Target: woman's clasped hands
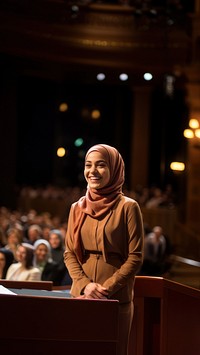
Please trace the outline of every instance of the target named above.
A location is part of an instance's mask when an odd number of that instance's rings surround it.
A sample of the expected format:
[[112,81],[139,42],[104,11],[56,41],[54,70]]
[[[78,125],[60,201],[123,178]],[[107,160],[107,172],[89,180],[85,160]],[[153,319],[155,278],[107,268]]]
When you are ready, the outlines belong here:
[[94,299],[107,299],[108,295],[108,292],[106,288],[97,283],[91,282],[85,287],[84,291],[84,295],[77,298]]

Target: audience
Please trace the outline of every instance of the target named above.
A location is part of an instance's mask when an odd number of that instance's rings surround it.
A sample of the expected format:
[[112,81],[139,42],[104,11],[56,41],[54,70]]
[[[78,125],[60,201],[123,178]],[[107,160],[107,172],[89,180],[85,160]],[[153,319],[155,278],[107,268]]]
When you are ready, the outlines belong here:
[[[53,281],[54,285],[65,285],[71,284],[71,279],[63,262],[63,242],[67,228],[67,222],[69,209],[72,203],[85,194],[85,190],[77,187],[72,188],[68,187],[65,189],[50,185],[44,188],[40,188],[24,187],[20,192],[18,210],[10,210],[4,206],[0,207],[0,248],[4,248],[13,252],[14,258],[14,262],[19,261],[16,254],[18,247],[22,243],[27,243],[31,246],[38,245],[34,255],[34,266],[39,268],[42,280],[49,281]],[[138,185],[134,191],[124,191],[127,195],[137,200],[141,207],[148,208],[168,208],[172,209],[176,207],[175,198],[171,185],[167,185],[164,191],[155,186],[149,188]],[[146,266],[151,262],[145,260],[141,272],[151,274],[152,270],[147,270]],[[144,222],[146,236],[152,232]],[[48,208],[40,212],[42,206]],[[54,213],[51,210],[53,205]],[[151,238],[148,238],[149,245]]]
[[[19,197],[19,206],[26,209],[35,201],[40,198],[45,204],[45,201],[50,202],[64,201],[65,204],[66,216],[68,215],[69,209],[72,203],[85,194],[85,190],[78,187],[67,187],[62,189],[59,187],[49,185],[49,186],[43,188],[39,188],[25,187],[20,190]],[[141,207],[146,207],[150,208],[157,207],[175,207],[175,203],[176,201],[172,186],[169,184],[162,189],[154,185],[149,187],[138,185],[134,191],[126,189],[125,193],[132,198],[134,198],[139,203]]]
[[5,249],[6,248],[1,248],[0,251],[0,279],[5,279],[7,271],[10,266],[14,261],[14,256],[11,250]]
[[17,263],[12,263],[8,269],[7,271],[6,278],[7,280],[22,281],[37,281],[41,280],[41,273],[39,269],[33,266],[34,248],[33,246],[27,243],[23,243],[18,246],[16,255],[17,257]]

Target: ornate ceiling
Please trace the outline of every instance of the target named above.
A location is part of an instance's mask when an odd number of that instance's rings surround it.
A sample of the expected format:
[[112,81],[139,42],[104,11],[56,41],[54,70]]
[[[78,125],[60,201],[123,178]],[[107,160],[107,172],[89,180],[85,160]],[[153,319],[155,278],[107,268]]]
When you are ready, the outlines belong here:
[[161,73],[174,70],[175,67],[186,67],[194,61],[194,55],[198,55],[194,48],[198,42],[199,24],[197,27],[197,16],[181,12],[163,12],[163,8],[147,9],[130,5],[124,6],[122,1],[116,4],[103,2],[99,3],[88,1],[36,0],[0,0],[0,49],[2,56],[7,60],[14,57],[16,65],[26,68],[28,60],[36,71],[38,67],[44,72],[52,68],[52,75],[56,75],[60,72],[73,71],[96,70],[96,68],[106,68],[111,71],[120,69],[127,70],[136,78],[138,72],[147,70]]

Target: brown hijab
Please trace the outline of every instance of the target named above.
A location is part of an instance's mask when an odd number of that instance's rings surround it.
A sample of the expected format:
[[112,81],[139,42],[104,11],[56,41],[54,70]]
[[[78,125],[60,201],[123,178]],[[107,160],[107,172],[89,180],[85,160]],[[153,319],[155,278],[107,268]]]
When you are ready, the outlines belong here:
[[79,199],[78,203],[75,205],[73,217],[74,225],[74,250],[77,256],[80,261],[82,260],[82,250],[80,240],[80,230],[87,214],[95,218],[102,216],[112,209],[112,208],[121,196],[122,194],[122,187],[124,183],[124,162],[119,152],[115,148],[108,145],[102,144],[98,144],[90,148],[86,154],[85,161],[91,152],[96,151],[102,154],[108,165],[110,172],[110,180],[108,184],[101,189],[92,189],[88,186],[87,190],[86,195]]

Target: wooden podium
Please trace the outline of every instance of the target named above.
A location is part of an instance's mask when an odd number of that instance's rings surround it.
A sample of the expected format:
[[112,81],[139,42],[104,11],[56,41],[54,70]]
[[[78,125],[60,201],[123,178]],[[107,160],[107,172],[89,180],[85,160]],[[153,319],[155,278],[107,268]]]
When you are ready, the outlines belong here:
[[135,311],[131,334],[129,350],[129,355],[195,355],[200,354],[200,291],[162,278],[137,276],[135,283]]
[[[118,338],[118,301],[106,300],[98,300],[70,299],[69,293],[52,291],[48,291],[49,285],[40,285],[40,290],[34,288],[34,283],[29,284],[33,289],[28,289],[29,283],[26,284],[27,290],[19,289],[20,294],[14,295],[10,295],[0,294],[1,316],[0,345],[0,351],[2,355],[56,355],[61,354],[78,355],[82,354],[93,355],[116,355],[116,351]],[[18,284],[12,283],[12,289],[8,290],[19,292],[14,287],[20,288]],[[0,283],[6,287],[6,282],[1,283],[0,279]],[[23,283],[22,287],[26,286]]]
[[[0,280],[1,284],[13,291],[20,287],[18,295],[0,295],[1,315],[0,348],[1,354],[18,355],[56,355],[60,354],[77,355],[83,354],[92,355],[116,355],[118,336],[118,301],[104,300],[92,300],[70,299],[69,293],[51,291],[52,285],[48,283],[29,283],[9,282]],[[129,355],[200,355],[200,291],[162,278],[137,276],[135,282],[135,295],[134,300],[135,308],[129,347]]]

